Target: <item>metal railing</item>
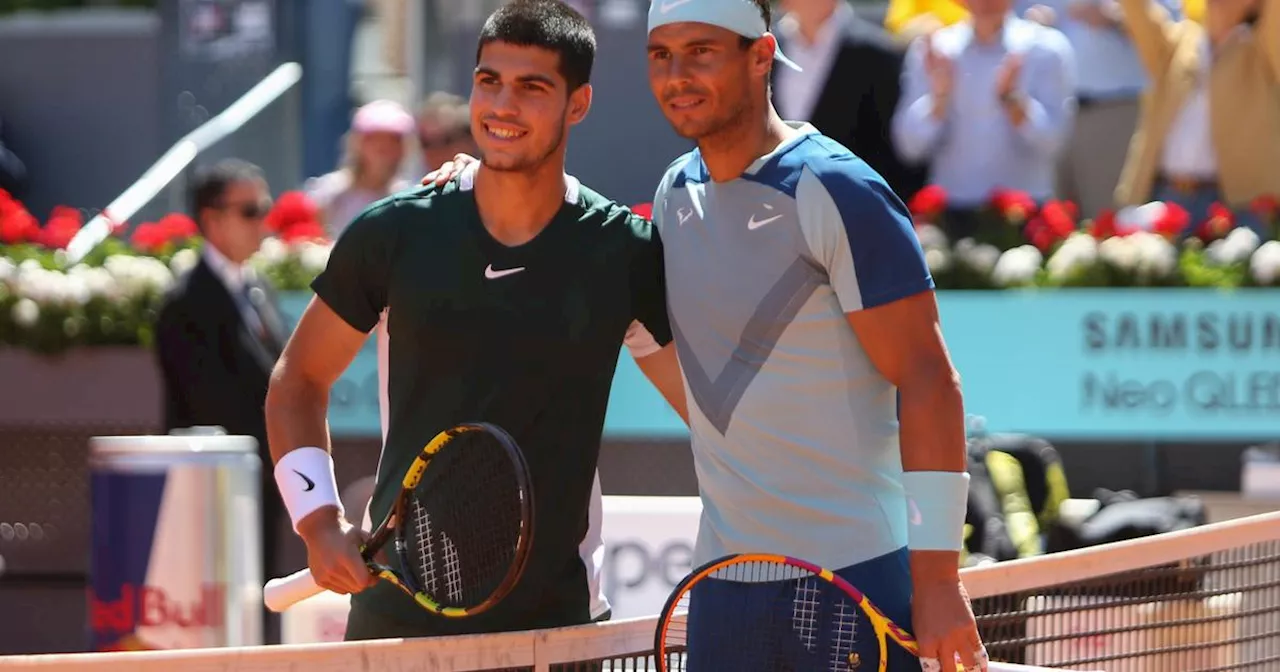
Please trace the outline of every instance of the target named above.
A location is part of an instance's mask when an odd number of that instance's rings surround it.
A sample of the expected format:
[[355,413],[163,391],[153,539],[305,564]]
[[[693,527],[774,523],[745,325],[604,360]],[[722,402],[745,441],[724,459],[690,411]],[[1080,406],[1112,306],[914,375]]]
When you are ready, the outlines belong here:
[[73,239],[67,249],[67,262],[76,264],[111,235],[113,224],[131,219],[166,189],[170,189],[170,208],[175,211],[183,210],[186,171],[199,155],[237,131],[298,84],[302,77],[302,67],[296,63],[290,62],[281,65],[219,114],[192,131],[175,144],[139,178],[97,215],[90,220]]

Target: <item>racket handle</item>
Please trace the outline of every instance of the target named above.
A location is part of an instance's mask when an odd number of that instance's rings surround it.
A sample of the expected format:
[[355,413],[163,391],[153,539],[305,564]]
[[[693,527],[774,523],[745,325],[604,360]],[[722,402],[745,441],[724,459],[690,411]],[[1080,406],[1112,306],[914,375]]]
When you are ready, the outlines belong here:
[[282,612],[299,602],[324,592],[323,588],[316,583],[309,569],[304,569],[287,576],[270,580],[265,584],[263,594],[264,602],[268,609],[277,613]]

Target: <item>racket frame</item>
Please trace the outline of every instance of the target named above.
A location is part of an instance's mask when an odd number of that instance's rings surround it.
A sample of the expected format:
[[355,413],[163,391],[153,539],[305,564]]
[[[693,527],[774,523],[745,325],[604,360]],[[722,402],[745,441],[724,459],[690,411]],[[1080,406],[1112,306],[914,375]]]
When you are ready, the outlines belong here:
[[[388,514],[361,548],[362,557],[374,575],[398,588],[429,612],[448,618],[463,618],[477,615],[490,609],[509,594],[524,572],[533,540],[533,502],[532,481],[527,461],[513,438],[504,429],[489,423],[476,422],[460,424],[437,434],[415,458],[402,480],[402,488]],[[377,562],[376,556],[390,540],[402,566],[410,567],[409,546],[404,525],[414,492],[435,456],[458,437],[473,432],[484,432],[498,440],[508,454],[523,493],[520,503],[523,530],[518,539],[515,556],[504,578],[490,595],[477,605],[465,607],[445,607],[427,593],[410,570],[405,576],[386,564]]]
[[[914,656],[919,656],[919,647],[913,636],[895,623],[853,585],[832,571],[804,560],[784,555],[759,553],[739,553],[726,555],[703,564],[690,572],[674,589],[663,606],[655,633],[654,648],[655,661],[659,672],[668,672],[667,658],[668,652],[666,641],[669,628],[678,615],[675,611],[682,597],[691,591],[693,587],[716,572],[730,566],[755,562],[760,562],[792,567],[808,572],[815,578],[823,580],[843,591],[859,608],[872,624],[879,649],[878,672],[886,672],[888,648],[887,642],[891,640]],[[798,579],[779,579],[778,582],[790,582]]]

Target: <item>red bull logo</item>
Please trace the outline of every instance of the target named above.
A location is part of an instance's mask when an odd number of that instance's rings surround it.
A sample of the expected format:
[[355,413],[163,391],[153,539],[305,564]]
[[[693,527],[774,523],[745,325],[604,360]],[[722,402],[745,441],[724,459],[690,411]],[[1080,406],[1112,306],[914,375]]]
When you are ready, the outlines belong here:
[[101,635],[130,633],[139,627],[174,627],[182,629],[221,628],[225,620],[225,587],[221,584],[203,584],[199,598],[193,601],[184,601],[171,598],[164,588],[126,584],[120,588],[120,596],[114,600],[101,600],[92,591],[89,596],[89,612],[91,627],[95,634]]

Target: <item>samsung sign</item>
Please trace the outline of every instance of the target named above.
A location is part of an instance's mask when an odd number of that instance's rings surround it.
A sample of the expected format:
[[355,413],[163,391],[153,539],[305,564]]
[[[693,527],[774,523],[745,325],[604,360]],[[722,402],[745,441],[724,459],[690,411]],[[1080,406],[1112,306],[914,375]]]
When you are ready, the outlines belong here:
[[[1209,291],[1181,289],[940,292],[939,297],[944,335],[962,378],[967,413],[985,416],[990,431],[1021,431],[1057,438],[1214,439],[1262,440],[1280,435],[1280,293],[1273,290]],[[624,356],[616,382],[607,426],[611,432],[635,435],[684,434],[679,420],[647,386],[635,365]]]
[[[945,338],[962,376],[967,413],[984,416],[991,431],[1021,431],[1054,438],[1191,439],[1268,439],[1280,434],[1280,292],[1265,290],[1218,291],[1181,289],[1022,291],[943,291],[939,295]],[[624,352],[621,357],[606,421],[606,434],[613,437],[685,437],[685,428]],[[375,352],[370,343],[335,388],[329,418],[334,434],[379,436]],[[296,319],[308,297],[304,294],[284,297],[285,311]]]

